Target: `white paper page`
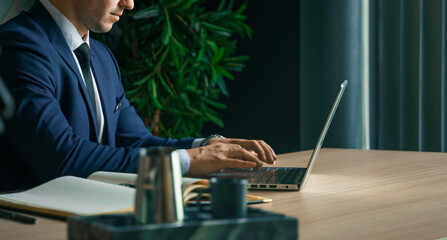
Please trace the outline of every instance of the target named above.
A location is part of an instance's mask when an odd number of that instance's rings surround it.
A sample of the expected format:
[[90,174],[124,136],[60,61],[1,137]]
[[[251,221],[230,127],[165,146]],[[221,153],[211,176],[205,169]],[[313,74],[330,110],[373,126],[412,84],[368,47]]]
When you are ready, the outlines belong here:
[[190,185],[200,180],[202,180],[202,178],[197,178],[183,177],[182,180],[183,185],[189,186]]
[[137,175],[136,173],[129,173],[113,172],[99,171],[92,173],[89,177],[88,175],[88,179],[114,184],[134,184],[136,183]]
[[[138,175],[134,173],[127,173],[113,172],[100,171],[92,173],[89,177],[88,175],[88,179],[103,182],[114,184],[136,184],[137,177]],[[183,177],[182,180],[182,184],[188,186],[200,180],[202,180],[202,178]]]
[[79,215],[86,215],[95,214],[123,209],[133,207],[134,204],[135,190],[132,188],[89,180],[77,177],[65,176],[50,181],[32,189],[23,192],[0,195],[0,199],[6,200],[31,206],[39,207],[69,212]]

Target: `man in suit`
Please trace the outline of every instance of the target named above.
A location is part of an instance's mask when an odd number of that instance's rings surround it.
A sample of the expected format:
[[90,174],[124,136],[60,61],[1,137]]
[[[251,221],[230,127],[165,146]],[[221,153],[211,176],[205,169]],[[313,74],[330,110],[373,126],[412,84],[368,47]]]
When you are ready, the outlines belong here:
[[273,164],[276,159],[276,155],[270,146],[263,141],[225,138],[216,135],[205,139],[188,138],[180,139],[165,139],[153,136],[146,128],[125,96],[117,63],[110,50],[101,43],[90,38],[89,32],[108,32],[119,19],[125,9],[130,10],[134,5],[133,0],[37,0],[28,12],[24,12],[0,27],[0,44],[4,50],[0,60],[0,72],[11,91],[17,104],[16,114],[13,120],[7,122],[5,134],[1,140],[2,154],[0,161],[0,190],[28,188],[62,175],[72,175],[84,177],[98,170],[109,171],[136,172],[138,154],[140,147],[161,146],[175,146],[179,149],[183,175],[198,176],[229,167],[249,168],[262,166],[263,163]]

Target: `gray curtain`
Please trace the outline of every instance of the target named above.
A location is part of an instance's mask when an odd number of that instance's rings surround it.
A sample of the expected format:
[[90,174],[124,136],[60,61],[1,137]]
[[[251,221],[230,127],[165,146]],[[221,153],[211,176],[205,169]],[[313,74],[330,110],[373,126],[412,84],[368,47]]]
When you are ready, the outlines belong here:
[[350,80],[348,86],[334,118],[324,143],[325,147],[362,148],[362,142],[361,93],[362,83],[362,48],[361,41],[362,21],[361,0],[319,0],[301,1],[300,42],[300,137],[301,149],[309,149],[314,147],[316,143],[340,85],[346,79]]
[[379,62],[378,66],[379,80],[376,94],[378,99],[377,108],[378,113],[374,120],[378,123],[376,127],[377,134],[376,147],[382,149],[394,149],[428,151],[446,151],[446,45],[446,0],[379,0],[378,5],[378,36]]
[[[316,0],[314,1],[301,1],[301,110],[300,137],[303,149],[309,148],[314,145],[334,95],[336,86],[344,77],[351,81],[326,141],[325,147],[337,147],[432,151],[447,151],[446,133],[446,67],[446,0]],[[365,53],[361,46],[365,36],[362,31],[369,32],[368,62],[362,61]],[[369,25],[362,25],[365,5],[369,5],[367,10]],[[364,73],[365,69],[369,70],[367,74],[369,81],[365,81]],[[365,86],[369,95],[365,98]],[[365,109],[370,114],[364,115]],[[367,139],[370,144],[364,144]]]

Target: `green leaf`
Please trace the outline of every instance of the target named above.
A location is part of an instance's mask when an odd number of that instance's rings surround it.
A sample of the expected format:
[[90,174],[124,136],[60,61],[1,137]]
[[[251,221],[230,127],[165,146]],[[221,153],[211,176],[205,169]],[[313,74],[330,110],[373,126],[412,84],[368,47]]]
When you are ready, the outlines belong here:
[[244,67],[237,67],[231,66],[227,66],[226,68],[231,71],[239,72],[243,70]]
[[176,67],[176,68],[180,68],[180,62],[177,52],[177,48],[174,44],[174,46],[171,46],[171,53],[172,59]]
[[152,6],[147,8],[139,11],[133,15],[133,18],[138,20],[141,19],[148,19],[159,16],[160,14],[160,9],[158,5],[154,5]]
[[208,96],[209,82],[208,76],[205,75],[203,81],[204,79],[204,95],[207,96]]
[[208,104],[216,108],[223,109],[225,109],[227,106],[225,104],[221,103],[218,102],[203,96],[199,96],[201,97],[199,98]]
[[138,100],[141,100],[137,102],[137,111],[140,112],[145,108],[146,108],[148,100],[149,100],[149,94],[144,94],[141,99]]
[[221,0],[217,9],[220,11],[222,11],[224,9],[226,2],[226,0]]
[[132,88],[134,89],[130,89],[125,91],[126,95],[132,95],[136,93],[139,89],[140,88]]
[[204,55],[205,48],[203,47],[201,48],[200,48],[199,52],[195,60],[195,62],[200,62],[202,59],[203,53]]
[[194,4],[199,1],[197,0],[182,0],[181,2],[176,9],[176,11],[181,12],[182,12],[188,9]]
[[170,19],[168,10],[167,9],[167,8],[162,9],[164,10],[165,21],[164,30],[162,42],[164,45],[168,45],[169,42],[172,35],[172,31]]
[[190,52],[188,51],[190,50],[183,45],[173,36],[172,35],[171,39],[176,46],[180,49],[186,52]]
[[158,66],[162,65],[165,60],[167,57],[170,51],[169,52],[169,47],[168,47],[163,54],[160,60],[157,62],[156,66]]
[[252,38],[252,34],[253,32],[251,28],[249,26],[242,22],[239,22],[240,25],[244,28],[246,33],[250,40]]
[[236,70],[232,70],[235,69],[241,69],[245,67],[245,65],[240,63],[226,63],[225,65],[227,69],[234,71],[238,71]]
[[184,113],[184,112],[178,109],[170,107],[166,107],[165,106],[164,111],[168,112],[172,114],[179,115],[183,115]]
[[225,51],[226,50],[222,47],[223,48],[219,48],[217,52],[213,57],[211,61],[213,63],[218,63],[222,57]]
[[217,82],[218,74],[214,66],[211,66],[211,82],[212,86],[216,86],[215,85]]
[[183,93],[182,94],[181,92],[180,97],[183,102],[185,106],[189,106],[191,105],[188,97],[187,94]]
[[234,80],[234,76],[228,71],[223,67],[219,65],[216,66],[216,67],[219,73],[228,78],[232,80]]
[[239,56],[237,57],[233,57],[225,58],[224,61],[229,62],[243,62],[248,60],[249,58],[249,56]]
[[231,33],[234,32],[230,29],[222,27],[212,24],[206,22],[202,22],[200,23],[208,28],[208,29],[218,31]]
[[157,75],[159,79],[160,82],[165,89],[168,93],[171,96],[175,97],[175,96],[172,90],[171,91],[171,87],[169,86],[161,75],[162,74],[157,73]]
[[225,82],[221,76],[222,75],[218,75],[218,77],[217,84],[224,95],[228,97],[229,95]]
[[247,3],[244,3],[240,8],[235,11],[234,10],[234,15],[240,15],[244,12],[247,7]]
[[231,10],[223,10],[225,11],[220,11],[216,12],[211,15],[210,19],[216,20],[216,18],[219,18],[226,17],[232,14],[234,12]]
[[157,93],[157,87],[154,79],[152,79],[150,84],[148,84],[148,86],[152,94],[150,95],[152,100],[152,102],[155,106],[156,109],[164,109],[158,100]]
[[152,76],[153,75],[149,74],[147,75],[141,79],[137,81],[132,83],[132,85],[137,86],[142,84],[148,81]]
[[235,15],[234,18],[240,20],[244,21],[247,20],[247,16],[243,15]]
[[191,106],[189,106],[186,108],[194,114],[192,115],[200,115],[198,116],[203,115],[203,113],[197,109]]
[[214,54],[216,54],[219,50],[218,46],[217,45],[214,41],[208,40],[207,42],[207,46],[208,44],[211,48]]

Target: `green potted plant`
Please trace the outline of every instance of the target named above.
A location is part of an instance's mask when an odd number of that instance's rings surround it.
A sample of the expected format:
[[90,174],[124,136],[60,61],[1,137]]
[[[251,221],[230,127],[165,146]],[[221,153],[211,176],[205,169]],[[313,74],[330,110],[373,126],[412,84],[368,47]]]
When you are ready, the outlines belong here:
[[[121,68],[123,79],[123,83],[127,97],[144,121],[146,125],[156,136],[180,138],[190,136],[201,136],[203,122],[211,122],[220,127],[224,126],[221,117],[217,110],[227,107],[218,100],[222,95],[229,96],[225,81],[234,79],[232,72],[242,70],[248,56],[235,56],[237,40],[233,36],[251,37],[252,29],[244,23],[247,17],[243,14],[248,2],[243,3],[240,7],[235,8],[232,1],[221,0],[217,3],[197,0],[140,0],[136,6],[137,9],[124,16],[118,24],[120,31],[119,38],[115,39],[114,50]],[[106,35],[108,39],[102,39],[111,42],[110,35]]]

